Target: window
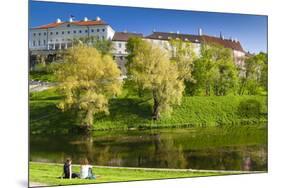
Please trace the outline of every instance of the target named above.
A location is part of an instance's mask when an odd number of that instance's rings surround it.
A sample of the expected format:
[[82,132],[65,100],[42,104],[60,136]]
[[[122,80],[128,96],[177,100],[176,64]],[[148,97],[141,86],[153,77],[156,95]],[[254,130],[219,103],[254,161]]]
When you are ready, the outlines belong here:
[[94,29],[92,29],[91,31],[93,34],[94,30]]
[[120,49],[122,47],[122,43],[120,43],[118,45]]
[[46,40],[43,40],[43,44],[46,45]]
[[85,30],[85,33],[89,32],[87,31],[89,30]]
[[38,33],[39,36],[41,36],[41,33]]
[[62,31],[62,36],[64,33],[64,31]]
[[82,30],[79,30],[79,33],[82,33]]
[[70,24],[67,24],[67,27],[70,27]]
[[68,34],[70,34],[70,31],[67,31]]
[[36,33],[33,33],[33,36],[36,36]]
[[123,56],[120,56],[120,60],[123,60]]
[[56,42],[58,42],[58,39],[56,39]]
[[41,41],[39,39],[38,44],[39,47],[41,45]]
[[105,38],[103,35],[102,37],[103,41]]
[[102,29],[103,32],[105,32],[105,29]]
[[44,32],[44,36],[46,36],[46,32]]
[[53,32],[50,32],[50,35],[53,35]]
[[37,45],[36,44],[35,40],[34,42],[33,40],[33,46]]
[[75,35],[76,31],[76,30],[74,30],[73,32]]
[[52,40],[49,41],[52,42]]
[[99,32],[99,29],[97,29],[97,32]]
[[58,33],[60,32],[56,32],[56,35],[60,34]]

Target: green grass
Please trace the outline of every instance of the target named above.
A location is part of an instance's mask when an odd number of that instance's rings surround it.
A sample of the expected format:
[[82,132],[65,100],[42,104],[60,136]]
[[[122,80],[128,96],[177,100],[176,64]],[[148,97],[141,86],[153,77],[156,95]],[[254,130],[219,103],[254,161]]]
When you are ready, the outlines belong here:
[[48,73],[44,71],[31,71],[29,75],[30,75],[30,80],[42,81],[47,82],[55,82],[56,80],[55,76],[53,75],[55,74]]
[[[94,117],[94,130],[123,130],[133,128],[153,128],[176,127],[185,127],[210,126],[228,124],[247,124],[258,123],[267,121],[267,96],[212,96],[208,97],[204,96],[184,96],[180,106],[175,106],[171,115],[163,117],[161,120],[155,121],[151,120],[152,101],[138,98],[139,97],[127,95],[129,91],[125,90],[122,96],[110,100],[109,111],[110,111],[110,115],[99,114]],[[64,133],[78,124],[73,111],[63,112],[57,109],[56,105],[62,97],[57,93],[55,89],[51,89],[40,92],[31,93],[30,98],[30,125],[32,133]],[[259,111],[255,110],[251,113],[245,115],[245,112],[250,112],[251,109],[243,109],[244,115],[241,111],[241,105],[246,101],[257,101],[260,106]]]
[[[96,180],[76,179],[63,179],[59,178],[62,173],[62,164],[50,164],[38,163],[30,162],[30,182],[34,182],[39,183],[50,185],[64,185],[83,184],[96,183],[115,182],[126,181],[147,180],[158,179],[177,178],[194,177],[211,176],[218,175],[235,174],[228,172],[203,172],[181,171],[182,170],[174,171],[170,170],[166,171],[162,171],[157,169],[153,170],[145,169],[139,169],[117,168],[94,167],[94,173],[99,176]],[[79,166],[75,165],[73,168],[73,172],[79,173]]]

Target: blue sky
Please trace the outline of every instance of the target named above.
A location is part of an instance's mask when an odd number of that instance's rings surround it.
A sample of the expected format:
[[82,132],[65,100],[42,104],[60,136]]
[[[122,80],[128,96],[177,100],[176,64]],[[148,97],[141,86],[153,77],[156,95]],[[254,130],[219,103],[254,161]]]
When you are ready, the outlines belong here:
[[46,2],[42,2],[30,1],[29,8],[29,27],[33,27],[53,22],[58,18],[62,19],[62,22],[68,20],[70,15],[73,15],[78,21],[88,16],[88,19],[94,19],[98,16],[100,17],[109,24],[117,31],[122,31],[126,30],[132,32],[140,32],[146,35],[150,34],[153,30],[167,32],[177,32],[191,34],[198,34],[198,28],[203,28],[203,34],[215,36],[219,36],[220,32],[227,38],[233,37],[238,39],[241,43],[244,49],[253,53],[257,53],[261,51],[266,52],[267,50],[267,16],[232,14],[214,13],[174,10],[138,8],[110,6],[83,4],[60,3]]

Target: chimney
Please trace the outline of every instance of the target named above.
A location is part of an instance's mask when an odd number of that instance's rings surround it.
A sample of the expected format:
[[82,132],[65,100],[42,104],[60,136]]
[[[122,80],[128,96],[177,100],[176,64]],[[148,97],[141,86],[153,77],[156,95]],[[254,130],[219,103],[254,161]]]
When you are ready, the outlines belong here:
[[96,18],[96,21],[100,21],[101,19],[98,15]]
[[89,20],[88,19],[87,17],[84,17],[84,20],[85,22]]
[[57,18],[56,23],[61,23],[61,19]]
[[198,31],[198,35],[201,36],[202,36],[202,28],[199,28]]

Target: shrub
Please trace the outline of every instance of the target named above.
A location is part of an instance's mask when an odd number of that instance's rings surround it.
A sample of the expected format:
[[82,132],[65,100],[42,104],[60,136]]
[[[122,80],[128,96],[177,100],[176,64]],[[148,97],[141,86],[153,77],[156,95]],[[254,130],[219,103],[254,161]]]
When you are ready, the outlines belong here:
[[238,107],[238,114],[242,117],[258,117],[260,115],[262,106],[260,101],[259,101],[255,99],[249,99],[241,101]]

